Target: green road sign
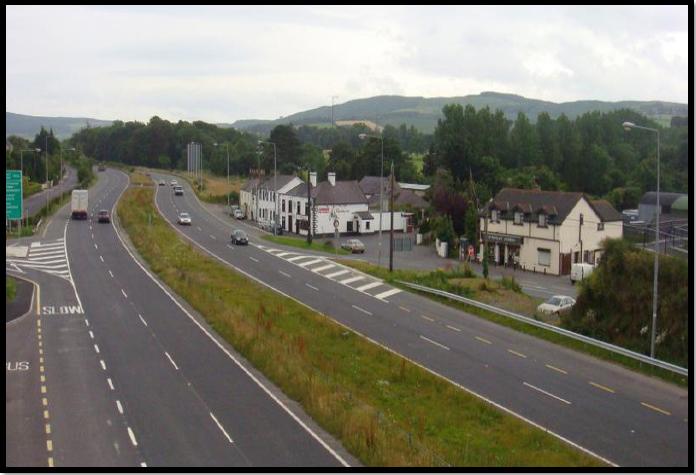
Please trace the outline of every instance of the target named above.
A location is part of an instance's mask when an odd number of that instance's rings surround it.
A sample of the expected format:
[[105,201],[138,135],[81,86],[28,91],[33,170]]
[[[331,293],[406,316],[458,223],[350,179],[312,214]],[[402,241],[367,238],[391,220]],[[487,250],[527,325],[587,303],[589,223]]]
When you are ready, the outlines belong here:
[[6,170],[6,219],[18,220],[22,218],[22,175],[20,170]]

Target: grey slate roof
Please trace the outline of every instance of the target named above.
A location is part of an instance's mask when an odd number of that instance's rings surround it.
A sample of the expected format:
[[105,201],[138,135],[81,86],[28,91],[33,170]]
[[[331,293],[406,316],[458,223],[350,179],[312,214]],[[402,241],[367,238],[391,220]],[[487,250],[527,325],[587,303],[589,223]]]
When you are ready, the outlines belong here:
[[514,211],[523,211],[526,221],[537,221],[540,210],[548,215],[550,224],[561,224],[584,194],[579,192],[566,192],[503,188],[490,202],[485,205],[482,211],[486,213],[491,209],[501,210],[501,219],[513,219]]
[[[380,176],[365,176],[360,180],[359,185],[361,189],[365,195],[378,195],[380,190]],[[390,179],[386,175],[383,179],[383,194],[387,196],[390,191]],[[395,182],[395,193],[399,192],[401,188],[398,182]]]
[[[312,195],[317,205],[346,204],[350,204],[367,203],[368,201],[361,189],[357,181],[336,181],[334,187],[327,181],[320,182],[316,187],[312,187]],[[288,196],[307,198],[307,185],[304,183],[293,188],[286,193]]]
[[275,190],[280,189],[286,185],[297,176],[295,175],[277,175],[277,189],[275,188],[274,183],[274,175],[269,175],[271,176],[266,177],[261,184],[259,188],[266,189],[272,191],[277,191]]
[[594,200],[589,203],[599,216],[602,222],[617,221],[622,221],[622,216],[608,201],[604,200]]

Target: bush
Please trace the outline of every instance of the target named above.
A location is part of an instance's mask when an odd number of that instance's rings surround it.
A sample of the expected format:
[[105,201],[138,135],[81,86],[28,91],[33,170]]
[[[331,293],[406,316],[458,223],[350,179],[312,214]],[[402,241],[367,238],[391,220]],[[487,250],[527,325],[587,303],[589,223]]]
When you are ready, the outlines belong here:
[[500,282],[503,287],[509,290],[511,290],[518,293],[522,293],[522,289],[513,276],[513,277],[510,278],[506,277],[502,277],[502,278]]

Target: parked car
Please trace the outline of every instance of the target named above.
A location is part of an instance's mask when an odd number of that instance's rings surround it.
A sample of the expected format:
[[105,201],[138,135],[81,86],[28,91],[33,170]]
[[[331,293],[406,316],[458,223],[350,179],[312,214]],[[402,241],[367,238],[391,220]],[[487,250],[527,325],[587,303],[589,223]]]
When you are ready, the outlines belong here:
[[175,186],[174,189],[174,194],[177,195],[183,195],[184,193],[183,187],[179,186]]
[[360,240],[356,239],[350,239],[342,243],[341,247],[354,253],[365,253],[365,246]]
[[234,218],[242,220],[245,219],[245,216],[241,209],[238,208],[234,210],[233,213]]
[[248,237],[246,233],[242,230],[234,230],[231,235],[231,242],[236,245],[248,245]]
[[98,213],[98,222],[101,223],[110,223],[110,215],[108,210],[100,210]]
[[545,314],[553,314],[558,315],[565,312],[569,311],[576,302],[572,297],[557,295],[552,297],[548,300],[537,307],[537,312]]
[[161,186],[165,186],[166,184],[164,180],[159,180],[159,181],[158,185]]
[[181,225],[191,225],[191,218],[189,214],[185,212],[179,213],[179,214],[177,218],[177,223]]
[[592,264],[586,263],[574,263],[571,267],[570,280],[573,284],[586,278],[593,272],[595,268]]

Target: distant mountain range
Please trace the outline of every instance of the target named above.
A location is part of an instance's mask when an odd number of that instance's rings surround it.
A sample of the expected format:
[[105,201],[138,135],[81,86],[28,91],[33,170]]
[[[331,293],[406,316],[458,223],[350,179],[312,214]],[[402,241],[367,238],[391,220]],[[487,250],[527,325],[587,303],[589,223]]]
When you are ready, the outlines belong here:
[[[688,104],[654,101],[632,101],[610,102],[591,100],[558,103],[526,98],[518,95],[493,92],[484,92],[480,94],[455,97],[438,97],[434,98],[395,96],[379,96],[351,101],[341,104],[334,105],[334,121],[371,121],[383,126],[389,124],[396,126],[403,124],[413,125],[421,131],[430,133],[435,129],[438,119],[442,117],[442,109],[444,105],[454,103],[474,106],[477,110],[487,106],[493,111],[501,109],[508,119],[514,120],[519,112],[524,112],[533,122],[540,112],[548,112],[553,119],[563,114],[573,119],[586,112],[595,111],[605,112],[624,108],[633,109],[667,126],[669,125],[672,116],[688,116]],[[293,114],[274,120],[239,120],[231,124],[219,124],[243,130],[266,133],[279,124],[310,125],[327,126],[331,124],[331,106],[325,106]]]
[[[484,92],[476,95],[431,98],[388,95],[355,100],[334,105],[334,121],[371,121],[382,127],[388,124],[398,126],[403,123],[414,126],[422,132],[431,133],[435,128],[444,105],[454,103],[473,106],[477,109],[488,106],[493,111],[500,108],[509,119],[514,120],[519,112],[523,112],[534,122],[538,114],[545,111],[554,119],[563,113],[571,119],[590,111],[606,112],[627,107],[641,113],[668,127],[673,116],[687,117],[690,113],[688,104],[657,101],[630,101],[610,102],[590,100],[559,103],[526,98],[518,95],[493,92]],[[66,138],[86,126],[94,127],[109,126],[114,121],[85,118],[31,116],[6,112],[6,136],[15,135],[32,138],[39,132],[41,126],[50,129],[60,138]],[[331,126],[331,106],[324,106],[294,114],[274,120],[263,120],[249,119],[217,124],[222,127],[230,127],[251,132],[266,134],[278,124]]]

